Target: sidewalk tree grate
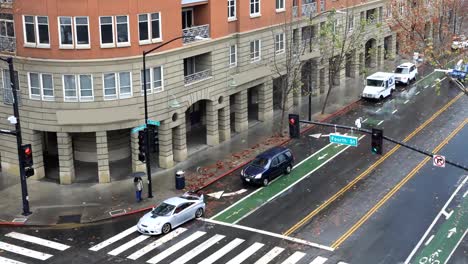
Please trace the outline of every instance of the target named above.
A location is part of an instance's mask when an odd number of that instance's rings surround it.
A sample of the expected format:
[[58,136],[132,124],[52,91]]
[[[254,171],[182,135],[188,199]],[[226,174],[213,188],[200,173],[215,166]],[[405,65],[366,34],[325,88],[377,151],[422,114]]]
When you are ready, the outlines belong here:
[[65,215],[63,216],[59,216],[59,220],[58,220],[57,224],[72,223],[80,223],[81,221],[81,215]]

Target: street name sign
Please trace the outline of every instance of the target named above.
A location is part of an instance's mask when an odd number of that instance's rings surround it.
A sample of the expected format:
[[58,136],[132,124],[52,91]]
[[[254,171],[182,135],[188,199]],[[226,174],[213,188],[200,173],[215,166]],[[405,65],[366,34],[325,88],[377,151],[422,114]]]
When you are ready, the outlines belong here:
[[132,129],[131,132],[131,133],[135,133],[146,128],[146,124],[142,124],[144,125],[141,125]]
[[347,145],[355,147],[359,146],[358,145],[358,137],[343,135],[335,133],[330,133],[329,137],[330,143],[334,143],[338,144]]
[[150,119],[149,118],[147,123],[151,125],[160,126],[160,121],[155,121]]

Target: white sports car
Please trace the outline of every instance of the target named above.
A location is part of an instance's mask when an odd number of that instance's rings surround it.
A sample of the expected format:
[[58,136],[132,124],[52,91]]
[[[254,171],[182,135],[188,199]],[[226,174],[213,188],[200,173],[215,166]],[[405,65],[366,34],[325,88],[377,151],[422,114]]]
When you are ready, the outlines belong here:
[[137,228],[140,233],[149,235],[166,234],[178,226],[192,219],[202,217],[204,213],[205,207],[204,197],[193,193],[186,192],[181,197],[174,197],[167,199],[157,207],[153,209],[142,217],[137,224]]

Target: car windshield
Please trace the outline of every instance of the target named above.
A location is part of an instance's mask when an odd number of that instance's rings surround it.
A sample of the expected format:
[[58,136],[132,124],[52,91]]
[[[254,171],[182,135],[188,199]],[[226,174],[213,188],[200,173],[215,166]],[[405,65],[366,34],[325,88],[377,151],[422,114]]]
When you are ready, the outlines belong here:
[[409,69],[407,68],[398,67],[397,69],[396,67],[395,73],[407,74],[409,73]]
[[167,203],[163,203],[159,205],[159,206],[152,210],[152,212],[151,212],[153,216],[165,216],[172,212],[175,207],[174,205],[166,204]]
[[367,86],[370,86],[379,87],[383,86],[383,82],[384,81],[380,80],[367,79]]
[[252,162],[251,164],[255,166],[265,168],[268,163],[268,159],[262,158],[255,158]]

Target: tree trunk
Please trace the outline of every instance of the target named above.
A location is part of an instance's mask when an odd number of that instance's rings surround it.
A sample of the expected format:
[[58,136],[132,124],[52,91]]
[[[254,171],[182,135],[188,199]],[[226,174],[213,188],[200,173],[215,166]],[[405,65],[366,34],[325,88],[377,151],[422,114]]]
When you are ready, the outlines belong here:
[[321,114],[324,114],[325,112],[326,106],[328,102],[329,97],[333,86],[333,75],[335,74],[330,74],[330,70],[329,73],[328,77],[329,83],[328,87],[329,87],[326,95],[325,100],[322,107]]
[[285,118],[287,117],[285,116],[287,109],[286,110],[287,99],[287,93],[286,95],[283,89],[283,91],[281,111],[280,129],[280,136],[283,136],[284,130]]

